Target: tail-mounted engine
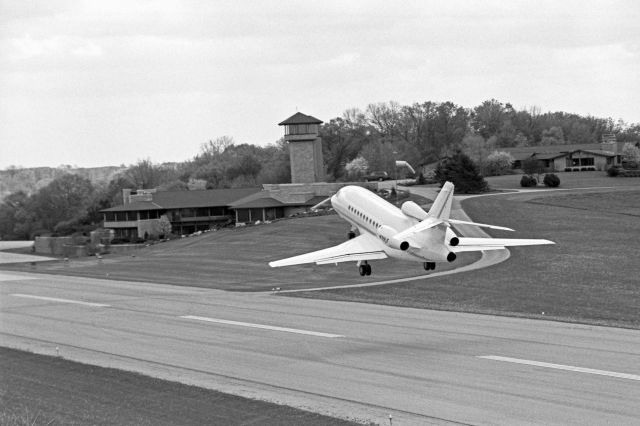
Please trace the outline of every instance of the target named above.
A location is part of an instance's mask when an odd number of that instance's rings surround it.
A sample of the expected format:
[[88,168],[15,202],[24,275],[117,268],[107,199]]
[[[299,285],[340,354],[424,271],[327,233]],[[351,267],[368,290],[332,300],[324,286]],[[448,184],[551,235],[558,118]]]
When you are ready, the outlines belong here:
[[409,243],[406,241],[402,241],[395,237],[398,233],[398,231],[391,227],[386,225],[381,225],[377,230],[377,234],[378,238],[382,241],[388,246],[395,249],[405,251],[409,248]]
[[422,209],[419,205],[412,201],[408,201],[403,203],[401,207],[401,211],[406,215],[410,217],[414,218],[420,221],[424,220],[428,215],[426,211]]

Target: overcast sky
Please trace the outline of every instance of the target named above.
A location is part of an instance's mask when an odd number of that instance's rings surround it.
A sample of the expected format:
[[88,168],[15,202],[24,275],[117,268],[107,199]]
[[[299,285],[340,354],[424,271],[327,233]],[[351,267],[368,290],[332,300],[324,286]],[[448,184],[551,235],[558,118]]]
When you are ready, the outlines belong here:
[[490,98],[512,103],[517,109],[537,105],[544,111],[563,111],[640,123],[640,1],[378,1],[148,1],[58,1],[0,0],[0,166],[56,166],[69,163],[80,167],[129,164],[148,158],[155,163],[191,159],[204,141],[228,134],[238,143],[269,144],[284,135],[277,123],[298,111],[329,121],[353,106],[364,110],[368,104],[393,100],[403,104],[429,101],[450,101],[471,108]]

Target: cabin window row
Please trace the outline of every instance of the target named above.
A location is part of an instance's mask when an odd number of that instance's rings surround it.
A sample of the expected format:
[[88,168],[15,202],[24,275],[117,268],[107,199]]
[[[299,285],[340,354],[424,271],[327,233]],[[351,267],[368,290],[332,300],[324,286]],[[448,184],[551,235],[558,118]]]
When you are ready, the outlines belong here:
[[352,212],[363,219],[366,222],[370,224],[376,229],[381,225],[363,213],[356,209],[352,206],[348,206],[348,210]]

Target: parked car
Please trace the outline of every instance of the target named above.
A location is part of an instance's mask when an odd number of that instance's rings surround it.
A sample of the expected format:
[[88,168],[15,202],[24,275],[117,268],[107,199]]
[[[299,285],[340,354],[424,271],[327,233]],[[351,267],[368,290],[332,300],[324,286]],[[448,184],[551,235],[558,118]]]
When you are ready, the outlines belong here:
[[379,181],[390,180],[391,178],[386,171],[374,171],[364,176],[364,180],[367,182],[372,181]]

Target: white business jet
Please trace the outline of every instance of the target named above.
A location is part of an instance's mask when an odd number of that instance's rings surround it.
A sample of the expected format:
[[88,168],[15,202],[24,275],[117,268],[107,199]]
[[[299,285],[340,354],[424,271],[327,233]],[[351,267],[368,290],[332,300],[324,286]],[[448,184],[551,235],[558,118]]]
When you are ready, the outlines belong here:
[[347,186],[342,188],[334,195],[317,206],[330,202],[335,211],[352,226],[348,241],[336,246],[268,263],[272,267],[278,267],[310,263],[323,264],[336,264],[340,262],[356,261],[361,276],[371,275],[371,266],[368,261],[390,258],[422,262],[425,270],[434,270],[437,262],[452,262],[457,258],[456,253],[472,251],[499,250],[511,246],[554,244],[551,240],[539,239],[469,238],[456,236],[450,225],[470,225],[494,229],[512,231],[510,228],[452,219],[450,217],[454,186],[451,182],[446,182],[428,212],[412,201],[405,202],[400,209],[368,190],[358,186]]

